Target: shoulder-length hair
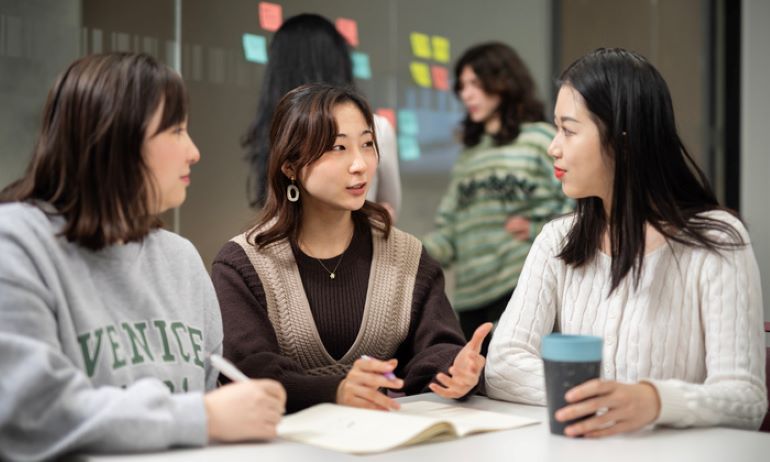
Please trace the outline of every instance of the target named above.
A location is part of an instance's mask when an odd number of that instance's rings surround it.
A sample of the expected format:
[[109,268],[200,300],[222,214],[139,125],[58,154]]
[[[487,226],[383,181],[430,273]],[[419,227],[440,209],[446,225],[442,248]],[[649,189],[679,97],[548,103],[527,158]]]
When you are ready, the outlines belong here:
[[289,91],[303,84],[312,83],[323,83],[352,86],[353,82],[352,66],[349,47],[346,41],[329,20],[316,14],[300,14],[287,19],[275,33],[270,46],[268,63],[265,72],[255,117],[242,141],[250,168],[247,190],[250,206],[257,207],[264,205],[267,188],[266,182],[269,152],[270,154],[269,134],[272,117],[278,101]]
[[94,251],[115,243],[140,240],[161,223],[153,210],[158,198],[157,189],[143,157],[142,148],[150,118],[163,102],[163,112],[157,134],[183,121],[187,114],[186,92],[180,76],[147,54],[111,53],[84,57],[74,62],[59,77],[50,91],[44,108],[42,125],[31,160],[23,177],[10,185],[0,195],[0,201],[41,201],[51,204],[66,221],[61,233],[69,240]]
[[[303,202],[302,197],[296,202],[289,202],[286,192],[291,181],[281,169],[285,165],[290,167],[298,174],[294,181],[300,185],[299,173],[303,168],[311,164],[333,148],[338,131],[333,111],[336,106],[345,103],[354,104],[361,112],[372,133],[376,149],[379,153],[373,122],[372,112],[364,98],[350,88],[324,84],[307,84],[290,91],[277,105],[270,133],[271,150],[268,169],[268,192],[267,201],[257,225],[249,235],[256,234],[253,241],[259,248],[286,238],[296,245],[301,223]],[[389,234],[391,225],[390,214],[381,206],[367,200],[361,209],[353,211],[353,219],[359,222],[365,222],[384,233],[386,239]]]
[[[611,212],[608,223],[602,201],[595,197],[578,199],[575,220],[559,257],[566,263],[579,267],[592,259],[599,250],[602,236],[609,226],[611,258],[612,292],[632,269],[636,284],[638,284],[645,251],[645,224],[648,223],[669,240],[690,246],[704,247],[711,250],[733,248],[745,244],[739,232],[728,223],[699,214],[717,209],[738,215],[720,206],[704,174],[698,167],[684,146],[677,132],[672,102],[668,88],[660,73],[642,55],[622,49],[597,49],[572,63],[560,76],[560,85],[571,87],[581,95],[593,121],[598,125],[603,154],[610,156],[614,169]],[[707,231],[719,231],[729,239],[709,236]]]
[[[485,93],[500,96],[498,111],[501,123],[499,132],[493,135],[494,144],[498,146],[510,143],[518,137],[521,123],[544,121],[544,105],[536,96],[536,87],[527,67],[514,50],[505,44],[497,42],[489,42],[472,47],[463,54],[455,65],[455,80],[454,91],[458,99],[462,86],[460,76],[465,67],[470,67],[478,78]],[[463,144],[467,147],[475,146],[479,143],[484,132],[484,122],[474,122],[467,113],[461,125]]]

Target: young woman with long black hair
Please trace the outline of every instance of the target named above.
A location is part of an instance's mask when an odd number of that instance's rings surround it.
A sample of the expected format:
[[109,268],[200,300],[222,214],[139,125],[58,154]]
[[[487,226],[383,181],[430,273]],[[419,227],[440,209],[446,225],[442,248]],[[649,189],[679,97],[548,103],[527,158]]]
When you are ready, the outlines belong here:
[[580,385],[566,393],[567,406],[557,412],[556,418],[563,421],[589,417],[566,428],[566,435],[595,437],[636,430],[649,424],[684,426],[726,425],[756,430],[766,412],[765,351],[762,330],[762,300],[758,269],[746,228],[735,214],[719,205],[705,178],[684,147],[677,133],[671,98],[663,77],[643,56],[621,49],[599,49],[577,60],[562,75],[554,117],[559,132],[548,150],[555,162],[554,171],[567,195],[578,200],[575,214],[548,223],[533,245],[518,285],[493,338],[486,373],[488,393],[490,397],[535,404],[545,404],[542,362],[538,354],[542,337],[554,331],[604,337],[603,378]]

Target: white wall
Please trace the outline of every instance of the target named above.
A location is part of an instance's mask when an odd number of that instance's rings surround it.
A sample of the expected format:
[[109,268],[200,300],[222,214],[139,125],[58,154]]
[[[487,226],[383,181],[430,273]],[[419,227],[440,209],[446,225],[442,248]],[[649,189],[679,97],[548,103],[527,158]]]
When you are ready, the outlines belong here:
[[770,119],[770,53],[767,48],[770,43],[770,2],[763,0],[744,0],[742,14],[741,75],[741,212],[748,224],[753,246],[759,265],[762,280],[765,320],[770,321],[770,200],[770,190],[768,186],[770,178],[770,146],[767,135],[767,124]]

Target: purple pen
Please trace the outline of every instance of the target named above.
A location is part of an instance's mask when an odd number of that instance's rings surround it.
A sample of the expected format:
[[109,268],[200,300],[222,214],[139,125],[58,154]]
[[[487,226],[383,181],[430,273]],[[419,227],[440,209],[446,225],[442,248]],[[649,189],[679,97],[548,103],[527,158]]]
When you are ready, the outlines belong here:
[[[395,374],[392,372],[385,372],[387,373],[383,373],[383,376],[388,379],[391,380],[395,380],[396,378]],[[363,355],[362,354],[361,359],[368,360],[373,359],[367,355]]]

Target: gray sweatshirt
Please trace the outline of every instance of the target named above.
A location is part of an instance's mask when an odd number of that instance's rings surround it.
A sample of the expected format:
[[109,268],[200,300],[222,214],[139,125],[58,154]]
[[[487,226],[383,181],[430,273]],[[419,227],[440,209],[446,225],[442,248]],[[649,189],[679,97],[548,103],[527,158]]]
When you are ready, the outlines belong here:
[[217,375],[207,359],[207,353],[222,352],[222,325],[217,299],[201,258],[190,242],[165,230],[152,231],[141,243],[118,244],[94,253],[57,235],[63,224],[62,217],[47,215],[34,205],[15,203],[0,205],[0,459],[33,460],[52,458],[71,451],[131,451],[163,449],[174,445],[204,445],[207,441],[207,423],[202,392],[215,387]]

